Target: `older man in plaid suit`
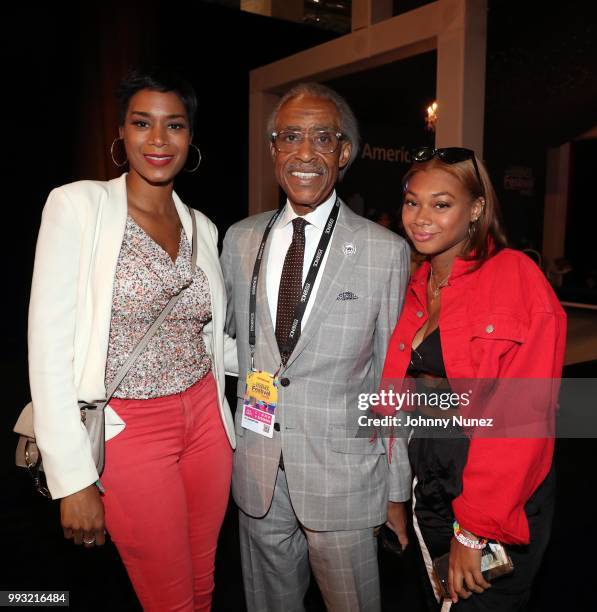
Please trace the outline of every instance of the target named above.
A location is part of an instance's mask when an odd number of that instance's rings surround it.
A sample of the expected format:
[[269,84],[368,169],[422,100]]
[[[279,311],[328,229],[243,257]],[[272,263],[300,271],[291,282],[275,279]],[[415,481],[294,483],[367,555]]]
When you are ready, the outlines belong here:
[[[245,593],[249,612],[301,611],[312,570],[329,611],[377,611],[381,607],[374,528],[387,521],[406,545],[406,514],[403,503],[410,498],[411,479],[404,437],[395,439],[391,462],[385,440],[355,437],[359,394],[377,391],[388,341],[401,309],[409,272],[409,248],[403,239],[354,213],[336,196],[335,185],[358,153],[358,128],[353,113],[342,96],[319,84],[300,84],[282,97],[267,127],[276,176],[288,199],[284,208],[252,216],[232,226],[226,236],[221,260],[229,298],[228,331],[237,338],[240,371],[261,376],[259,384],[248,384],[242,373],[238,383],[236,420],[237,446],[234,463],[233,493],[240,510],[240,534]],[[268,388],[265,409],[251,394],[263,383]]]

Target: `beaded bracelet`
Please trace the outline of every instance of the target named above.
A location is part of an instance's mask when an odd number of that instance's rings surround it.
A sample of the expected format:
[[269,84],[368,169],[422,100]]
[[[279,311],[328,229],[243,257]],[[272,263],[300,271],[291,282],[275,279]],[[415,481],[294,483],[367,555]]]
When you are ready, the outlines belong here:
[[485,548],[488,542],[488,540],[484,538],[480,538],[479,540],[474,540],[464,535],[460,526],[458,522],[454,521],[453,527],[454,531],[454,536],[459,543],[466,547],[474,549],[480,550]]

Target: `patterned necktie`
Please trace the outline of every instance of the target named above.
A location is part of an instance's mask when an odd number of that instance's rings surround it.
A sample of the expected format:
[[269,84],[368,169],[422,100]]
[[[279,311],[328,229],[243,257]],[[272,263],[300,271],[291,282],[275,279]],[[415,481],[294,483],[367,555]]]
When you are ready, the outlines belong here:
[[[286,254],[283,266],[279,289],[277,308],[275,333],[282,358],[282,364],[286,364],[289,354],[282,353],[282,348],[288,341],[292,323],[294,319],[294,312],[301,295],[305,244],[305,226],[309,223],[301,217],[293,219],[293,234],[292,241]],[[296,341],[300,336],[300,326],[295,333]]]

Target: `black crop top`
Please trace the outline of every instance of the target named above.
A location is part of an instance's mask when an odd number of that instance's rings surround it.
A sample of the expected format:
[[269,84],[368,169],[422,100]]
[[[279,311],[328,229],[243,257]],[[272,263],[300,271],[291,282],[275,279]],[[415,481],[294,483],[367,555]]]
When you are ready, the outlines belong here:
[[447,377],[443,359],[439,327],[431,332],[419,345],[416,349],[411,349],[411,358],[409,366],[407,370],[407,375],[415,377],[422,373],[429,374],[443,378]]

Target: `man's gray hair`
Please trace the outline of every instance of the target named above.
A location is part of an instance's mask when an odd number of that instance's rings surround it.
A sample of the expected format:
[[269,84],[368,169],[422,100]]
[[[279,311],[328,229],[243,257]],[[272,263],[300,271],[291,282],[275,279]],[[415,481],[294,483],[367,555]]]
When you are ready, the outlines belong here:
[[271,136],[275,129],[276,120],[281,107],[288,101],[292,99],[303,95],[320,98],[331,101],[335,105],[339,115],[339,129],[344,135],[346,140],[350,141],[352,148],[349,160],[345,167],[340,170],[339,177],[341,180],[358,155],[360,137],[358,123],[356,118],[352,110],[345,99],[339,94],[327,86],[314,82],[306,82],[297,84],[284,94],[278,102],[270,116],[267,125],[267,135],[268,141],[271,141]]

